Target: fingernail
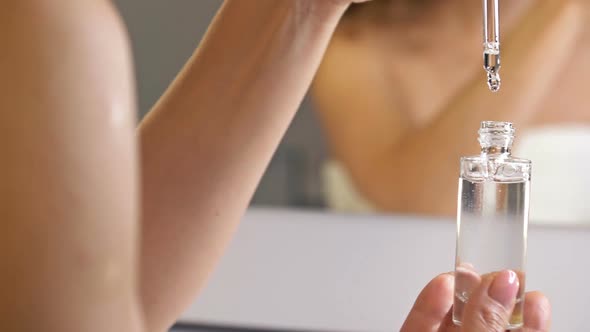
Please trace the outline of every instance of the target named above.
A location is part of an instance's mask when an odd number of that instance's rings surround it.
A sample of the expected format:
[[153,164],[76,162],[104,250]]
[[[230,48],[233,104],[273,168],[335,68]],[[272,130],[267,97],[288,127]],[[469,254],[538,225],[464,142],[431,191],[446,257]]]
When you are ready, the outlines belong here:
[[519,287],[519,281],[517,275],[514,271],[507,270],[499,273],[495,276],[493,281],[489,289],[488,293],[490,297],[504,306],[507,310],[511,310],[517,294]]

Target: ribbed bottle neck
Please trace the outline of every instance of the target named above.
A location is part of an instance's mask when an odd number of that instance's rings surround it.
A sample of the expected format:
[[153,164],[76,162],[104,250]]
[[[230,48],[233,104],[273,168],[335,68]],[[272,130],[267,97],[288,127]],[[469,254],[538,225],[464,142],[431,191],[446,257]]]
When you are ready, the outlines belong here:
[[490,155],[507,154],[511,153],[515,130],[512,124],[507,122],[483,121],[479,131],[479,142],[481,146],[481,153]]

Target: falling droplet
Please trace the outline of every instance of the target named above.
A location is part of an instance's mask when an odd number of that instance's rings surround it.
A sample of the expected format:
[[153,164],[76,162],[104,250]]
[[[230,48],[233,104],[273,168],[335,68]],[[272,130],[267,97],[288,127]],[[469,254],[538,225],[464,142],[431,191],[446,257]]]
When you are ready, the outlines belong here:
[[501,85],[501,81],[499,73],[495,72],[488,72],[487,77],[487,81],[490,91],[495,92],[499,91]]

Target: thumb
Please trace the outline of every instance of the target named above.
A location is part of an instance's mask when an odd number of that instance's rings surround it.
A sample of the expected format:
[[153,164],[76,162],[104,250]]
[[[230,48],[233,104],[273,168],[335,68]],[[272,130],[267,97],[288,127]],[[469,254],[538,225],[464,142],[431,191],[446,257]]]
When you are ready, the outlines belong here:
[[502,272],[491,274],[483,277],[482,282],[472,294],[465,308],[463,322],[462,332],[503,332],[509,324],[509,320],[514,307],[519,286],[519,281],[516,273],[512,271],[502,271]]

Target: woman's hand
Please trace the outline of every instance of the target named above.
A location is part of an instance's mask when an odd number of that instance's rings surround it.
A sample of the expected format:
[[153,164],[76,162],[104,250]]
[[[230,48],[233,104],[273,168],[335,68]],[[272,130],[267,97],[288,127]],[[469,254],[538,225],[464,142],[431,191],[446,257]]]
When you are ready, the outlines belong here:
[[[465,307],[462,328],[453,324],[451,307],[453,302],[453,282],[454,278],[452,274],[444,274],[437,277],[430,282],[420,294],[400,331],[403,332],[503,332],[508,324],[508,320],[512,312],[519,285],[518,280],[513,272],[505,271],[499,273],[488,275],[483,278],[479,286],[473,293],[469,302]],[[542,332],[549,331],[551,314],[550,303],[543,294],[536,292],[526,293],[524,309],[524,326],[521,331],[528,332]]]

